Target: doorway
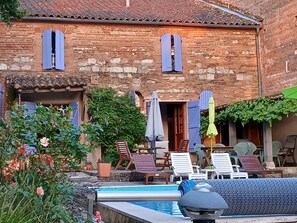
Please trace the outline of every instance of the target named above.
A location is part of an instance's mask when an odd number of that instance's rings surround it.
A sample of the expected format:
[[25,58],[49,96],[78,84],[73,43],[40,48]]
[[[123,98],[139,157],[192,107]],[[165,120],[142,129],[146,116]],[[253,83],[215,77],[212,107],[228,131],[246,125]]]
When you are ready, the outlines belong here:
[[186,106],[186,102],[173,102],[175,103],[169,102],[160,102],[161,111],[163,122],[165,137],[169,141],[168,144],[168,149],[169,151],[173,151],[177,150],[178,147],[181,139],[186,139],[187,136],[186,131],[187,127],[186,122],[185,110]]

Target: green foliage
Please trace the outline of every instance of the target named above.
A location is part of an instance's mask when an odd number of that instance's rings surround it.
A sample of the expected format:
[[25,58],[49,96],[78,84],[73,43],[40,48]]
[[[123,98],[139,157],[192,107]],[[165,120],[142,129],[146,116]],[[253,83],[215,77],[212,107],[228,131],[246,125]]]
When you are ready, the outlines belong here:
[[[85,124],[82,131],[71,123],[71,119],[67,116],[71,111],[70,107],[65,108],[59,107],[47,107],[38,105],[35,114],[29,114],[26,108],[22,106],[15,106],[7,115],[0,123],[0,166],[1,170],[0,179],[0,191],[4,196],[0,196],[0,222],[64,222],[74,222],[73,216],[66,204],[73,191],[71,184],[66,180],[64,172],[66,169],[78,168],[81,161],[90,150],[92,143],[91,139],[95,138],[90,130],[86,136],[87,145],[81,142],[81,135],[85,133],[85,130],[97,129],[98,125],[93,128],[91,124]],[[34,146],[37,151],[33,154],[26,153],[26,145]],[[44,194],[38,194],[37,187],[43,190]],[[2,216],[5,216],[6,221],[1,219]],[[13,191],[12,195],[9,190]]]
[[33,205],[34,197],[22,196],[16,196],[17,193],[18,195],[18,189],[17,187],[2,185],[0,188],[0,222],[5,223],[22,223],[24,222],[29,223],[33,223],[38,222],[38,217],[36,213]]
[[20,19],[22,18],[26,15],[26,11],[19,10],[20,3],[19,5],[19,0],[1,0],[0,5],[0,21],[2,21],[9,25],[11,25],[11,18]]
[[[297,100],[293,99],[287,99],[283,98],[275,99],[264,97],[262,97],[255,100],[249,101],[244,101],[230,104],[229,106],[224,109],[217,111],[215,121],[217,123],[225,123],[229,119],[234,120],[234,122],[239,121],[243,125],[251,121],[254,121],[259,123],[263,122],[267,122],[271,125],[273,120],[280,120],[286,115],[292,113],[297,116]],[[201,126],[200,133],[203,134],[206,132],[208,124],[208,116],[207,118],[208,113],[203,113],[201,117]]]
[[[56,172],[71,168],[78,168],[80,162],[90,150],[91,148],[80,142],[80,138],[82,133],[79,128],[75,127],[67,116],[71,109],[70,107],[64,108],[47,107],[40,105],[36,108],[36,113],[30,114],[27,112],[25,107],[21,106],[13,107],[6,117],[2,122],[0,129],[0,147],[1,151],[0,164],[2,167],[8,157],[12,158],[12,156],[16,154],[18,148],[24,145],[31,145],[35,147],[37,151],[36,155],[46,154],[51,156],[54,160],[55,164],[51,170]],[[49,141],[47,146],[42,145],[41,138],[45,138]]]
[[91,116],[91,122],[97,124],[101,125],[103,130],[98,137],[98,141],[104,149],[104,156],[112,160],[112,163],[115,164],[118,160],[118,156],[116,150],[116,140],[125,140],[128,142],[129,148],[133,148],[136,144],[140,144],[144,142],[144,138],[146,123],[145,117],[136,106],[135,106],[128,93],[121,96],[117,95],[116,91],[110,88],[101,88],[99,89],[94,89],[89,95],[89,112]]

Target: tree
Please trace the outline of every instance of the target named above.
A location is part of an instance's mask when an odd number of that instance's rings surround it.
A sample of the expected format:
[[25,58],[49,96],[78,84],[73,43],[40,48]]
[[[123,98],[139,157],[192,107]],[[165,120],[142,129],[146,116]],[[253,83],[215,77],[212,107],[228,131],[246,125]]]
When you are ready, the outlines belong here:
[[12,18],[19,19],[23,18],[26,14],[26,12],[22,10],[19,9],[20,5],[19,0],[1,0],[0,3],[0,21],[2,21],[9,25],[13,24],[11,22],[11,20]]

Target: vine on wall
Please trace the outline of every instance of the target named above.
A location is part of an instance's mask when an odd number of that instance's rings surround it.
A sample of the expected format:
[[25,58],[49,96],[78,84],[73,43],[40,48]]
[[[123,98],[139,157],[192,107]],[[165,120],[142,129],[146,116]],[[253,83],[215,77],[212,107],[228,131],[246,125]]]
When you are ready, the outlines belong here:
[[[255,100],[238,102],[230,104],[229,106],[216,112],[215,117],[215,124],[221,124],[225,123],[230,119],[235,121],[233,122],[239,121],[243,126],[249,122],[254,121],[259,123],[264,122],[268,122],[271,126],[273,120],[281,120],[285,116],[291,114],[297,115],[297,99],[291,99],[281,98],[275,99],[264,97],[262,97]],[[207,111],[201,114],[201,119],[200,134],[202,135],[206,133],[208,125],[208,113]]]

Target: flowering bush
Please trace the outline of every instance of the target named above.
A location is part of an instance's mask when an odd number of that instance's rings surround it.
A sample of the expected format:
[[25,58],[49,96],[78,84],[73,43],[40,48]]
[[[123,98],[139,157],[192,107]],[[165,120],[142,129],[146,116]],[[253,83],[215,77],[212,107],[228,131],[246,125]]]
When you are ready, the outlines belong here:
[[[35,222],[74,222],[71,213],[65,205],[68,198],[72,194],[71,186],[65,179],[64,172],[70,169],[79,168],[81,160],[85,158],[87,153],[92,145],[90,141],[88,145],[80,142],[81,136],[84,132],[72,124],[71,119],[64,115],[69,112],[71,108],[64,109],[39,105],[34,114],[29,114],[25,107],[21,106],[12,107],[12,109],[0,123],[0,169],[1,167],[0,179],[1,185],[7,189],[13,186],[17,188],[15,195],[18,199],[13,199],[11,205],[15,208],[19,207],[17,200],[24,200],[25,204],[30,204],[38,218]],[[85,129],[90,130],[92,126],[85,125]],[[87,139],[93,135],[88,131]],[[26,208],[22,211],[28,211]]]

